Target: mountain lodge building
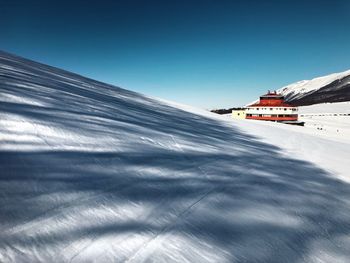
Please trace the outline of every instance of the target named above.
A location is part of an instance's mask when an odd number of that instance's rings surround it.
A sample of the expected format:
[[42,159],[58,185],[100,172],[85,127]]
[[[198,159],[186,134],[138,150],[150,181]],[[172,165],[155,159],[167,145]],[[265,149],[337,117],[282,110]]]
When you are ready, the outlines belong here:
[[246,119],[264,120],[273,121],[298,121],[298,111],[297,107],[292,106],[286,103],[283,96],[274,92],[267,91],[269,92],[264,95],[260,96],[260,102],[250,105],[246,109]]
[[[245,112],[245,119],[249,119],[271,121],[283,122],[285,123],[302,125],[303,124],[298,122],[298,108],[289,104],[285,102],[283,95],[276,93],[276,91],[272,92],[268,91],[268,93],[264,95],[260,96],[259,102],[250,105],[246,107]],[[232,118],[237,118],[237,113],[242,119],[242,114],[240,111],[239,113],[234,110],[233,109],[232,114]]]

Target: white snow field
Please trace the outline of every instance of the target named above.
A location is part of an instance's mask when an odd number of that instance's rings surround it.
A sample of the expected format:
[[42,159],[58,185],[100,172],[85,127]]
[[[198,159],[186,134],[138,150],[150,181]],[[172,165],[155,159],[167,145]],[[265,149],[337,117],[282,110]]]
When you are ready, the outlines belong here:
[[308,106],[305,106],[299,107],[299,114],[304,115],[330,115],[335,114],[346,115],[350,114],[350,102],[337,102],[335,103],[328,103],[316,104]]
[[[263,142],[270,143],[283,149],[283,154],[289,157],[309,161],[336,177],[346,182],[350,183],[349,163],[350,157],[350,116],[344,116],[347,122],[341,123],[334,121],[333,117],[328,117],[327,122],[323,119],[317,121],[317,125],[305,118],[305,127],[289,125],[280,123],[245,120],[238,122],[235,119],[235,125],[251,135],[254,135],[261,139]],[[317,129],[318,126],[323,127],[323,129]]]
[[[331,168],[349,156],[349,145],[315,135],[298,133],[293,126],[242,121],[236,122],[212,113],[151,98],[1,52],[0,61],[0,262],[333,262],[350,262],[350,184],[342,179],[345,175]],[[302,147],[303,154],[284,145],[306,141],[310,144]],[[329,150],[329,159],[317,150],[325,147]],[[318,165],[323,158],[331,167]],[[270,133],[274,139],[267,140]]]
[[333,103],[315,104],[315,105],[299,107],[299,111],[300,115],[299,119],[305,122],[305,127],[314,131],[322,136],[332,137],[341,141],[345,141],[350,142],[350,102],[339,102],[337,103]]

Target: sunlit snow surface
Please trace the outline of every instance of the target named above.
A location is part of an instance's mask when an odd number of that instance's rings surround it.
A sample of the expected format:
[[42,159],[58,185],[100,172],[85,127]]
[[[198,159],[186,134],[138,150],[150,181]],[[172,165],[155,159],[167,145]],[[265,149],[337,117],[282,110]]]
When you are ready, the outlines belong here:
[[[350,262],[350,185],[336,171],[318,165],[319,158],[309,159],[307,153],[317,156],[317,146],[321,149],[325,139],[308,134],[311,146],[305,146],[305,155],[293,154],[280,143],[300,133],[275,126],[275,142],[266,138],[272,131],[266,124],[251,122],[235,122],[207,112],[147,97],[0,52],[0,164],[0,262]],[[329,162],[337,162],[336,156],[346,157],[349,151],[341,152],[339,141],[327,140],[325,145],[331,149],[337,144]]]
[[[277,90],[277,92],[285,96],[290,100],[294,100],[302,97],[305,96],[305,93],[314,92],[328,85],[337,81],[339,81],[339,82],[344,78],[350,75],[350,70],[346,71],[332,74],[320,77],[315,78],[310,80],[305,80],[299,81],[283,87]],[[342,85],[348,85],[350,81],[346,80]]]

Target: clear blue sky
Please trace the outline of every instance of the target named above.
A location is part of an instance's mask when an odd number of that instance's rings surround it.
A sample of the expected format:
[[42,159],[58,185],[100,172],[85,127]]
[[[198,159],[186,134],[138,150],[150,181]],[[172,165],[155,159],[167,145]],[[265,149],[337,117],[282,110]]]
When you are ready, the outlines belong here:
[[327,1],[317,0],[291,1],[273,0],[248,0],[242,1],[226,0],[178,0],[70,1],[0,0],[0,49],[9,52],[84,75],[99,80],[146,94],[205,108],[214,108],[238,106],[253,100],[268,89],[275,89],[292,82],[350,69],[350,1],[332,0]]

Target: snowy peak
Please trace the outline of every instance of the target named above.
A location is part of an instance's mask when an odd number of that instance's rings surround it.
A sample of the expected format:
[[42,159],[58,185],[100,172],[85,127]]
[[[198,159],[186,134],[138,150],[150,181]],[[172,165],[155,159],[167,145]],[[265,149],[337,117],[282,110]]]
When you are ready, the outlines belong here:
[[306,105],[329,102],[333,102],[350,101],[350,70],[348,70],[343,72],[331,74],[326,76],[316,78],[309,80],[304,80],[296,82],[281,88],[276,91],[285,96],[286,100],[289,102],[299,106]]

